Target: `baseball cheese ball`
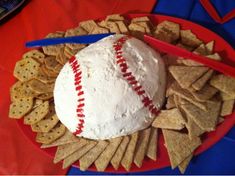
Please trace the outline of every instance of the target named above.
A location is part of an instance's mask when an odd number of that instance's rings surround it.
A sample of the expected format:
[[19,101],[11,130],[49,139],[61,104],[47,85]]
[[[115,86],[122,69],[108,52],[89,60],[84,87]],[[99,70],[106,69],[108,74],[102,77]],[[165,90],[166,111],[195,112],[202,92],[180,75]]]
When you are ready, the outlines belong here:
[[164,102],[165,88],[165,84],[166,78],[164,64],[159,54],[143,42],[135,38],[122,35],[114,35],[105,38],[87,47],[80,51],[66,63],[57,78],[54,91],[55,110],[61,122],[72,132],[76,135],[92,139],[101,140],[127,135],[148,127]]

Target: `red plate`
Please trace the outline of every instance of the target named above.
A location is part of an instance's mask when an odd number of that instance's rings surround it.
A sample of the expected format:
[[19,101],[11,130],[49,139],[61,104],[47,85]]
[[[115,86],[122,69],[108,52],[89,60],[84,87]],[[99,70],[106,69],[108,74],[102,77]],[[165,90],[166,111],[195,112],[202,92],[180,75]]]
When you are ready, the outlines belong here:
[[[226,41],[216,34],[209,30],[201,26],[191,22],[181,19],[173,17],[160,15],[144,14],[129,14],[125,16],[130,19],[135,17],[144,16],[149,16],[153,22],[157,24],[162,21],[167,20],[177,23],[181,25],[181,29],[190,29],[199,38],[205,42],[210,42],[208,41],[215,40],[215,46],[214,51],[219,53],[222,57],[225,63],[227,63],[231,65],[235,65],[235,54],[233,49]],[[215,131],[208,133],[203,136],[203,142],[201,146],[195,151],[195,156],[205,151],[216,143],[225,136],[228,131],[234,126],[235,122],[235,112],[231,115],[226,117],[223,123],[220,124]],[[165,147],[164,146],[164,141],[161,133],[159,137],[158,152],[158,158],[156,162],[146,158],[143,163],[143,165],[140,169],[133,164],[130,172],[138,172],[151,170],[165,167],[170,166],[168,155]],[[36,134],[32,132],[30,126],[23,125],[23,120],[19,120],[19,126],[23,131],[26,136],[33,142],[37,148],[41,150],[39,144],[35,142],[35,138]],[[126,171],[122,167],[116,171],[110,165],[106,170],[106,172],[125,173]],[[41,149],[46,152],[49,156],[54,157],[56,147],[48,149]],[[95,165],[87,170],[96,171]],[[76,167],[80,167],[78,162],[73,165]]]

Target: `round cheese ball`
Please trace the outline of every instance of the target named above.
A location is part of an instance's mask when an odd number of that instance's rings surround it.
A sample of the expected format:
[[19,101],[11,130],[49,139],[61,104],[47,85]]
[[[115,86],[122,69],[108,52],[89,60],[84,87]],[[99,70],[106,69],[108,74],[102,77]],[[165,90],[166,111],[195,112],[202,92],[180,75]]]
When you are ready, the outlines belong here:
[[[159,54],[143,42],[135,38],[128,38],[124,35],[114,35],[105,38],[95,43],[90,45],[77,53],[75,57],[71,58],[69,62],[65,64],[56,80],[54,91],[54,98],[56,114],[62,123],[72,132],[78,136],[98,140],[108,139],[131,134],[137,131],[148,127],[156,116],[153,111],[155,107],[155,112],[160,109],[164,101],[165,93],[166,77],[164,64]],[[124,37],[126,41],[121,41],[121,47],[117,45],[117,41]],[[123,57],[126,62],[122,66]]]

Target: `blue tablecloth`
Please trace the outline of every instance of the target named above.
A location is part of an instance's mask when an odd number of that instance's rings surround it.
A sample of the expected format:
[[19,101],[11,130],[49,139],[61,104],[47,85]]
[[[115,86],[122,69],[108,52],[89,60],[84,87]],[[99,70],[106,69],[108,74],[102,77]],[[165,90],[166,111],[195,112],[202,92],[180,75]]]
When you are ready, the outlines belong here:
[[[199,0],[158,0],[153,10],[153,13],[162,14],[183,18],[200,24],[208,28],[217,33],[221,36],[226,40],[235,48],[235,19],[229,21],[223,24],[219,24],[213,21],[213,20],[207,13],[201,5]],[[186,174],[235,174],[235,128],[233,128],[226,136],[215,145],[205,152],[198,156],[193,158],[190,164],[185,173]],[[233,9],[235,8],[235,0],[211,0],[211,2],[216,9],[220,16],[222,17]],[[167,168],[149,171],[148,172],[136,173],[134,174],[158,174],[156,175],[165,174],[180,174],[179,169],[172,170],[169,166]],[[90,172],[82,172],[78,169],[73,167],[69,170],[68,174],[102,174],[104,173]]]

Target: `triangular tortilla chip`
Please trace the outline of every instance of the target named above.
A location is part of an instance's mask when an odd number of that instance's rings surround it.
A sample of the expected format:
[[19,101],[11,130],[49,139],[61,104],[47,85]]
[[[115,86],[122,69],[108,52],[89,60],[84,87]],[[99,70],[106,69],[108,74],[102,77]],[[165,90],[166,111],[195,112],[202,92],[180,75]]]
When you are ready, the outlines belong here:
[[209,85],[205,85],[201,90],[194,92],[192,92],[192,94],[195,98],[195,99],[199,101],[204,102],[212,98],[218,91],[219,90]]
[[224,74],[221,74],[213,76],[211,80],[210,79],[210,84],[216,88],[222,91],[223,92],[233,96],[235,96],[235,78],[233,78],[228,76],[222,75]]
[[81,148],[87,144],[87,140],[81,138],[78,142],[75,142],[63,145],[58,146],[57,149],[53,162],[56,163],[57,163],[68,156]]
[[194,105],[193,104],[189,104],[183,105],[181,106],[184,111],[189,117],[193,119],[198,126],[202,129],[207,131],[211,131],[215,129],[219,116],[221,104],[221,102],[217,101],[209,101],[204,103],[206,104],[208,110],[206,111],[202,110]]
[[221,92],[220,91],[220,95],[223,101],[231,100],[235,99],[235,95],[225,94],[227,93]]
[[149,129],[142,130],[140,133],[136,149],[135,153],[134,162],[136,165],[136,166],[140,168],[142,165],[143,160],[147,150],[148,144],[149,139],[150,135],[151,128],[147,128]]
[[207,71],[209,69],[206,67],[197,67],[179,66],[171,66],[170,65],[169,70],[172,75],[176,80],[182,88],[187,88],[191,85]]
[[154,128],[151,128],[151,132],[150,134],[148,146],[146,154],[148,157],[149,158],[155,161],[157,160],[157,151],[158,135],[158,129]]
[[176,82],[172,84],[170,88],[171,92],[176,95],[184,99],[185,99],[193,104],[198,107],[204,110],[208,109],[207,108],[205,104],[197,101],[188,90],[184,89],[182,89]]
[[115,153],[118,147],[122,140],[122,137],[116,137],[118,138],[114,138],[110,140],[109,139],[109,144],[97,159],[95,162],[95,165],[97,169],[97,171],[104,171],[108,165],[110,161]]
[[214,45],[214,41],[211,41],[209,42],[205,45],[207,50],[207,54],[212,54],[213,53]]
[[117,150],[113,156],[111,160],[111,163],[112,165],[115,169],[116,170],[118,169],[123,156],[125,152],[126,148],[127,147],[130,140],[129,136],[124,136],[123,140],[122,140],[120,145],[119,146]]
[[68,167],[78,160],[79,159],[84,155],[90,150],[98,143],[94,141],[88,141],[88,143],[84,146],[73,153],[64,159],[63,164],[63,169],[67,168]]
[[181,40],[182,43],[189,46],[195,47],[199,46],[202,42],[203,41],[199,40],[195,34],[190,31],[192,30],[180,30]]
[[202,43],[199,47],[196,48],[193,52],[200,55],[207,55],[207,50],[205,44]]
[[134,157],[135,150],[138,138],[138,132],[136,132],[131,135],[131,139],[128,145],[124,155],[121,162],[121,165],[128,171],[130,170]]
[[171,129],[180,130],[184,128],[186,122],[185,121],[182,115],[178,109],[176,108],[168,110],[162,110],[156,118],[152,124],[153,127],[158,128],[167,129]]
[[172,95],[168,97],[166,105],[166,109],[171,109],[176,107],[175,104],[174,100],[174,96]]
[[214,60],[219,61],[223,60],[222,59],[218,53],[215,53],[213,54],[205,56],[207,57]]
[[229,115],[233,112],[234,102],[235,100],[228,100],[223,102],[220,115],[223,116]]
[[185,172],[187,167],[191,160],[193,156],[193,154],[189,155],[182,163],[180,163],[178,167],[182,175],[183,173],[184,175],[184,171]]
[[102,140],[100,141],[99,141],[97,145],[90,150],[84,155],[79,159],[80,165],[80,170],[84,171],[88,169],[90,165],[94,162],[105,149],[107,147],[108,143],[107,141]]
[[195,82],[192,84],[192,87],[196,90],[201,90],[207,82],[212,76],[214,71],[211,69],[209,69],[204,75]]
[[168,130],[162,129],[165,142],[165,145],[167,149],[169,157],[171,162],[172,168],[174,168],[184,161],[188,156],[192,154],[197,147],[201,144],[201,141],[199,137],[196,137],[191,140],[188,136],[187,134],[172,130]]

